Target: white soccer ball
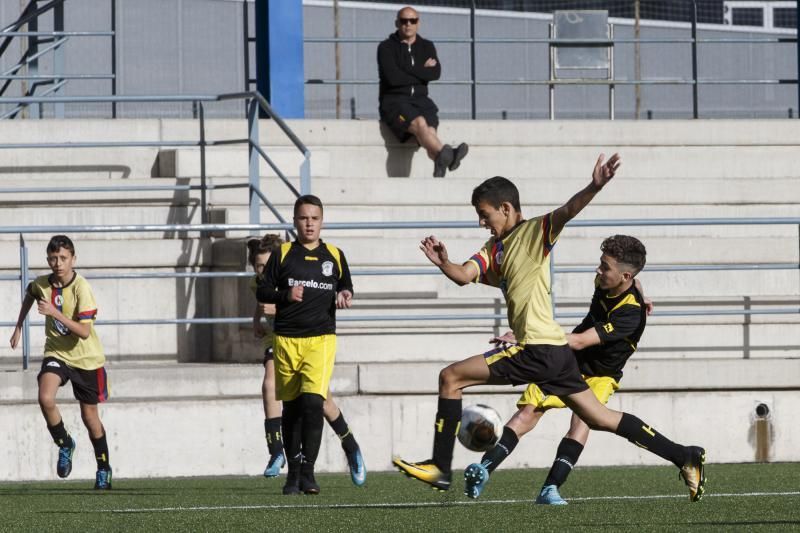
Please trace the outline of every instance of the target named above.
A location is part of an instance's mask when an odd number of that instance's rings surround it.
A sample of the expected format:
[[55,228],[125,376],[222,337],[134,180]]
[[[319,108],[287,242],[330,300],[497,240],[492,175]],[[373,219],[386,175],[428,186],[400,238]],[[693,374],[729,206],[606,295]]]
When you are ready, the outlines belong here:
[[462,445],[471,451],[482,452],[493,447],[501,437],[503,428],[503,423],[497,411],[489,406],[481,404],[474,404],[463,409],[460,426],[457,436]]

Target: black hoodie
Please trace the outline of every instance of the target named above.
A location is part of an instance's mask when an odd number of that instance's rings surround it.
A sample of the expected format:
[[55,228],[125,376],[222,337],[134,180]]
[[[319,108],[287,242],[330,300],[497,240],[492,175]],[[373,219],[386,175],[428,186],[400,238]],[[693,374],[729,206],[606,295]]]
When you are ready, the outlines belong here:
[[[433,43],[417,35],[414,43],[410,45],[402,42],[396,31],[378,45],[377,56],[380,84],[379,98],[382,102],[385,95],[428,96],[427,84],[431,81],[439,79],[441,72],[441,66]],[[430,58],[436,59],[437,63],[434,67],[424,67],[425,62]]]

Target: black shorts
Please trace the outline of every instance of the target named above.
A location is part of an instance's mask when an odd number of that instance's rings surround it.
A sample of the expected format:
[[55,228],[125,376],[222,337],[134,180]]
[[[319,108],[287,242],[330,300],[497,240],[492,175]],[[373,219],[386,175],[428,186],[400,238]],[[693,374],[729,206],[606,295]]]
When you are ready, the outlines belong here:
[[73,367],[56,357],[48,356],[43,359],[41,369],[37,377],[37,382],[44,373],[54,373],[61,378],[60,386],[64,386],[68,381],[72,381],[73,395],[80,402],[94,405],[104,402],[108,399],[108,391],[107,374],[104,367],[92,370],[86,370]]
[[575,356],[568,345],[558,346],[539,344],[533,344],[522,347],[515,345],[489,351],[484,354],[492,377],[501,379],[515,385],[534,383],[547,394],[562,396],[581,392],[589,388],[579,370]]
[[437,129],[439,124],[438,115],[438,108],[428,96],[417,97],[395,96],[385,96],[380,106],[380,112],[381,120],[386,123],[400,142],[404,142],[412,136],[407,130],[413,120],[420,116],[424,117],[428,125]]
[[266,365],[268,361],[270,361],[274,359],[274,355],[273,350],[271,347],[265,349],[264,354],[263,365]]

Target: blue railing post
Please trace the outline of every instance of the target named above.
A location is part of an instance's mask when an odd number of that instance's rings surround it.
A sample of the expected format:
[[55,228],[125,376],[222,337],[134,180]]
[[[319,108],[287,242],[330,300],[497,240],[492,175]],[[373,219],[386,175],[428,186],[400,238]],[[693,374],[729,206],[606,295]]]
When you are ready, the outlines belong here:
[[310,152],[306,151],[304,154],[304,159],[300,167],[300,190],[302,195],[311,194],[311,184],[310,161]]
[[258,115],[259,105],[256,98],[251,98],[249,102],[248,113],[248,143],[249,165],[249,224],[260,224],[260,205],[256,190],[260,188],[259,152],[255,149],[259,144],[259,126]]
[[[23,235],[20,233],[20,260],[21,304],[25,300],[28,283],[28,259],[27,250]],[[29,318],[25,316],[22,329],[22,342],[23,370],[27,370],[29,366],[30,348],[30,327]]]

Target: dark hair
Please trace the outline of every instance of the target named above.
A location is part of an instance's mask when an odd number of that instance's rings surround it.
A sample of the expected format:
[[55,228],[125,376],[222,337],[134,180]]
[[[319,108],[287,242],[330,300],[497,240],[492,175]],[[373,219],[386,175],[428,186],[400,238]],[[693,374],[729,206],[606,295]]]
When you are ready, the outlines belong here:
[[605,239],[602,243],[600,248],[603,253],[612,257],[619,263],[625,264],[631,269],[634,276],[644,268],[646,261],[646,250],[644,245],[635,237],[624,235],[615,235]]
[[70,238],[65,235],[54,235],[48,243],[46,250],[48,254],[52,253],[56,253],[61,248],[68,250],[74,257],[75,253],[75,248],[73,243]]
[[300,206],[308,204],[318,206],[322,212],[323,210],[323,205],[321,200],[315,195],[308,194],[298,197],[294,205],[293,215],[294,213],[295,217]]
[[279,249],[284,240],[278,235],[274,234],[266,234],[261,239],[253,238],[247,241],[248,255],[248,262],[255,270],[255,260],[257,255],[267,253],[271,253]]
[[509,180],[500,176],[496,176],[486,180],[473,190],[471,201],[472,205],[477,208],[481,202],[487,202],[495,208],[499,208],[503,202],[509,202],[515,210],[521,211],[519,197],[519,193],[517,187]]

